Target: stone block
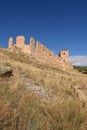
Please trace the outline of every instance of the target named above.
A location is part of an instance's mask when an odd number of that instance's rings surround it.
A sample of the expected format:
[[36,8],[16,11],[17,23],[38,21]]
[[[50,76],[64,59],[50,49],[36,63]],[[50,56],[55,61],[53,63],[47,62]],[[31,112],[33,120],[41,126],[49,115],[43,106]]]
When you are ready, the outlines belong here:
[[8,43],[8,48],[11,49],[13,48],[13,38],[11,38],[13,37],[9,38]]
[[24,48],[25,44],[25,37],[23,36],[20,36],[16,37],[16,47],[20,48]]

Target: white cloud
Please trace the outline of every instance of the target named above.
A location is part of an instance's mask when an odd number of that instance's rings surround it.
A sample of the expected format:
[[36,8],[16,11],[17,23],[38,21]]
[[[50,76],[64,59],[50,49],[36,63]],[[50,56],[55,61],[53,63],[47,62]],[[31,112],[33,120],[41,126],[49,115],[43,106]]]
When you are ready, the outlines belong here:
[[80,66],[87,66],[87,56],[72,56],[71,55],[70,60],[73,65]]

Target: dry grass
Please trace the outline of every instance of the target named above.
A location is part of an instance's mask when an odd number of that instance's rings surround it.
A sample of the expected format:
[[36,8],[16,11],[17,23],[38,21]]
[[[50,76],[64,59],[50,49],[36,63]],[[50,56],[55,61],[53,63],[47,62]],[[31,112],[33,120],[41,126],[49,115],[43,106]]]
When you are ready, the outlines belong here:
[[[41,63],[37,61],[31,57],[27,58],[27,57],[20,53],[16,54],[14,51],[13,53],[0,49],[0,65],[4,65],[9,66],[12,68],[13,72],[13,76],[9,78],[0,78],[0,130],[86,130],[87,128],[87,106],[85,102],[81,102],[79,99],[77,94],[74,88],[74,86],[79,85],[83,88],[87,88],[87,78],[85,75],[83,76],[78,73],[79,72],[73,71],[69,72],[63,70],[58,67],[45,64]],[[45,88],[45,89],[51,91],[49,92],[53,95],[50,101],[42,98],[38,95],[26,89],[25,84],[27,82],[32,82],[32,83],[40,86]]]

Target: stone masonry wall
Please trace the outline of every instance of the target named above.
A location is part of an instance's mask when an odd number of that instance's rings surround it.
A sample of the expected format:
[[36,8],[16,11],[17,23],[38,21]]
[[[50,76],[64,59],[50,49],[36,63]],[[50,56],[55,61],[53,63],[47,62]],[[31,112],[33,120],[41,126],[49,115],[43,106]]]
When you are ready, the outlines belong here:
[[16,47],[20,48],[24,48],[25,44],[25,40],[24,36],[18,36],[16,39]]
[[8,44],[8,48],[11,49],[13,48],[13,38],[11,38],[13,37],[9,38]]
[[12,36],[10,39],[9,37],[8,46],[9,50],[11,50],[11,51],[15,49],[13,48],[19,48],[21,51],[22,52],[34,57],[38,60],[43,62],[46,63],[54,64],[61,65],[59,64],[63,65],[61,64],[71,65],[69,59],[69,50],[64,50],[60,51],[59,56],[55,55],[54,52],[51,51],[39,42],[37,41],[36,43],[33,37],[30,38],[30,42],[29,44],[25,44],[25,37],[23,36],[19,36],[17,37],[16,38],[16,42],[14,45]]

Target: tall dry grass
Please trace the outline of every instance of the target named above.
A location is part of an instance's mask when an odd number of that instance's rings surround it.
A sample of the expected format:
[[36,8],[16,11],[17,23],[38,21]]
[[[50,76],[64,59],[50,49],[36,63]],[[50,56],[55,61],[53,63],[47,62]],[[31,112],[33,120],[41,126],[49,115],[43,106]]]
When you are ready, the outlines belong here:
[[[72,72],[65,71],[58,67],[40,63],[34,59],[30,58],[31,57],[28,58],[20,53],[16,54],[15,52],[10,52],[2,50],[0,50],[0,65],[4,65],[12,67],[13,73],[12,77],[8,78],[1,78],[0,76],[0,130],[86,130],[87,128],[87,105],[85,102],[81,102],[78,97],[76,91],[75,93],[74,85],[79,85],[83,87],[81,88],[87,88],[87,83],[86,85],[87,80],[86,76],[83,76],[74,71]],[[26,89],[25,84],[26,82],[30,82],[34,84],[38,85],[49,91],[52,95],[51,100],[46,100],[39,95]]]
[[35,95],[35,93],[27,91],[23,86],[21,86],[17,89],[15,91],[11,91],[6,85],[2,86],[0,85],[0,125],[0,129],[3,130],[44,130],[85,130],[87,127],[86,123],[87,121],[87,115],[86,104],[84,103],[79,102],[78,100],[73,100],[75,99],[70,100],[67,97],[55,96],[55,98],[53,98],[51,102],[44,100],[39,97],[39,95]]

